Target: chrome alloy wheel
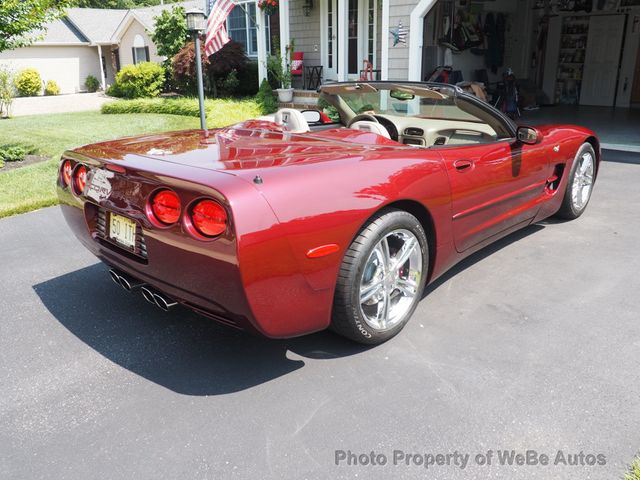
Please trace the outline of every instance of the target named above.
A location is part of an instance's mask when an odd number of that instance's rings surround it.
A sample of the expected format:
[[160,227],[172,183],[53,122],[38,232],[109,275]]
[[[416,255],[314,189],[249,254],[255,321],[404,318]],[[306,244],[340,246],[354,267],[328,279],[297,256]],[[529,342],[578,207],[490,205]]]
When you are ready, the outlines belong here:
[[571,196],[573,208],[577,211],[579,211],[583,209],[588,201],[592,190],[594,173],[594,160],[592,155],[590,152],[586,152],[579,158],[579,163],[574,176],[572,185]]
[[413,233],[405,229],[397,229],[385,235],[376,245],[367,259],[360,282],[359,294],[360,310],[365,322],[372,328],[379,331],[389,330],[399,323],[410,309],[418,292],[422,274],[423,260],[422,252],[419,241]]

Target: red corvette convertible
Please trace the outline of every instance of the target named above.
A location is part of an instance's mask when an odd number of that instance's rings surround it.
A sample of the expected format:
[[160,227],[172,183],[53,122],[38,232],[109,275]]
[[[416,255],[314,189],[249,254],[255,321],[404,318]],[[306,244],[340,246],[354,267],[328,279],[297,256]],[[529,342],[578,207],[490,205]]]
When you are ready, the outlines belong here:
[[333,83],[320,88],[321,97],[330,105],[336,123],[324,123],[319,112],[279,111],[273,120],[255,120],[207,132],[197,130],[136,137],[84,146],[63,154],[57,187],[65,219],[81,242],[108,266],[113,280],[130,292],[139,291],[145,299],[167,311],[178,303],[227,325],[273,337],[291,337],[329,328],[358,342],[376,344],[395,336],[412,316],[426,286],[462,258],[513,231],[553,215],[569,219],[582,215],[588,203],[601,158],[598,139],[592,131],[575,126],[520,127],[489,105],[449,85],[402,82]]

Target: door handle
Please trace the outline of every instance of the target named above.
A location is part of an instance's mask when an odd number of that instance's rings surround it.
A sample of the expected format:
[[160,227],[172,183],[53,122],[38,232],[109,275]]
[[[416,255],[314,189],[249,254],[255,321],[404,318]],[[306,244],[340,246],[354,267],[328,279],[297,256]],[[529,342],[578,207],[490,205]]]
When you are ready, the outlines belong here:
[[461,159],[454,162],[454,166],[456,170],[462,172],[471,170],[471,169],[473,165],[473,161],[465,159]]

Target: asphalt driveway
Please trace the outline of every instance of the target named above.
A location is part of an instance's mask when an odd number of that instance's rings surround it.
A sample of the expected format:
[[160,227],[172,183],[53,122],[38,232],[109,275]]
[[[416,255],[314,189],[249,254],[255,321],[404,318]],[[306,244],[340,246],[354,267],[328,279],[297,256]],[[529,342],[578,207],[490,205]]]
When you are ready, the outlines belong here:
[[[377,348],[361,348],[327,332],[284,342],[246,336],[181,309],[166,314],[114,285],[103,267],[74,240],[56,207],[0,221],[0,478],[20,479],[221,478],[267,479],[389,478],[618,479],[640,447],[640,296],[638,240],[640,236],[640,166],[626,154],[609,155],[586,214],[576,222],[536,224],[471,257],[432,287],[403,334]],[[529,463],[549,455],[549,465],[500,465],[507,461],[496,450],[532,451]]]

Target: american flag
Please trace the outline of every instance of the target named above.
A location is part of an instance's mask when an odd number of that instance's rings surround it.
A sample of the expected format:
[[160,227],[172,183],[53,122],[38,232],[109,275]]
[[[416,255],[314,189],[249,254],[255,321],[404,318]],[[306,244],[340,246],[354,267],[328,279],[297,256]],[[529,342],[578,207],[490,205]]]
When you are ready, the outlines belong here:
[[208,57],[221,49],[224,45],[230,41],[226,27],[226,20],[229,14],[235,5],[232,0],[217,0],[213,6],[209,15],[207,23],[205,46],[205,52]]

